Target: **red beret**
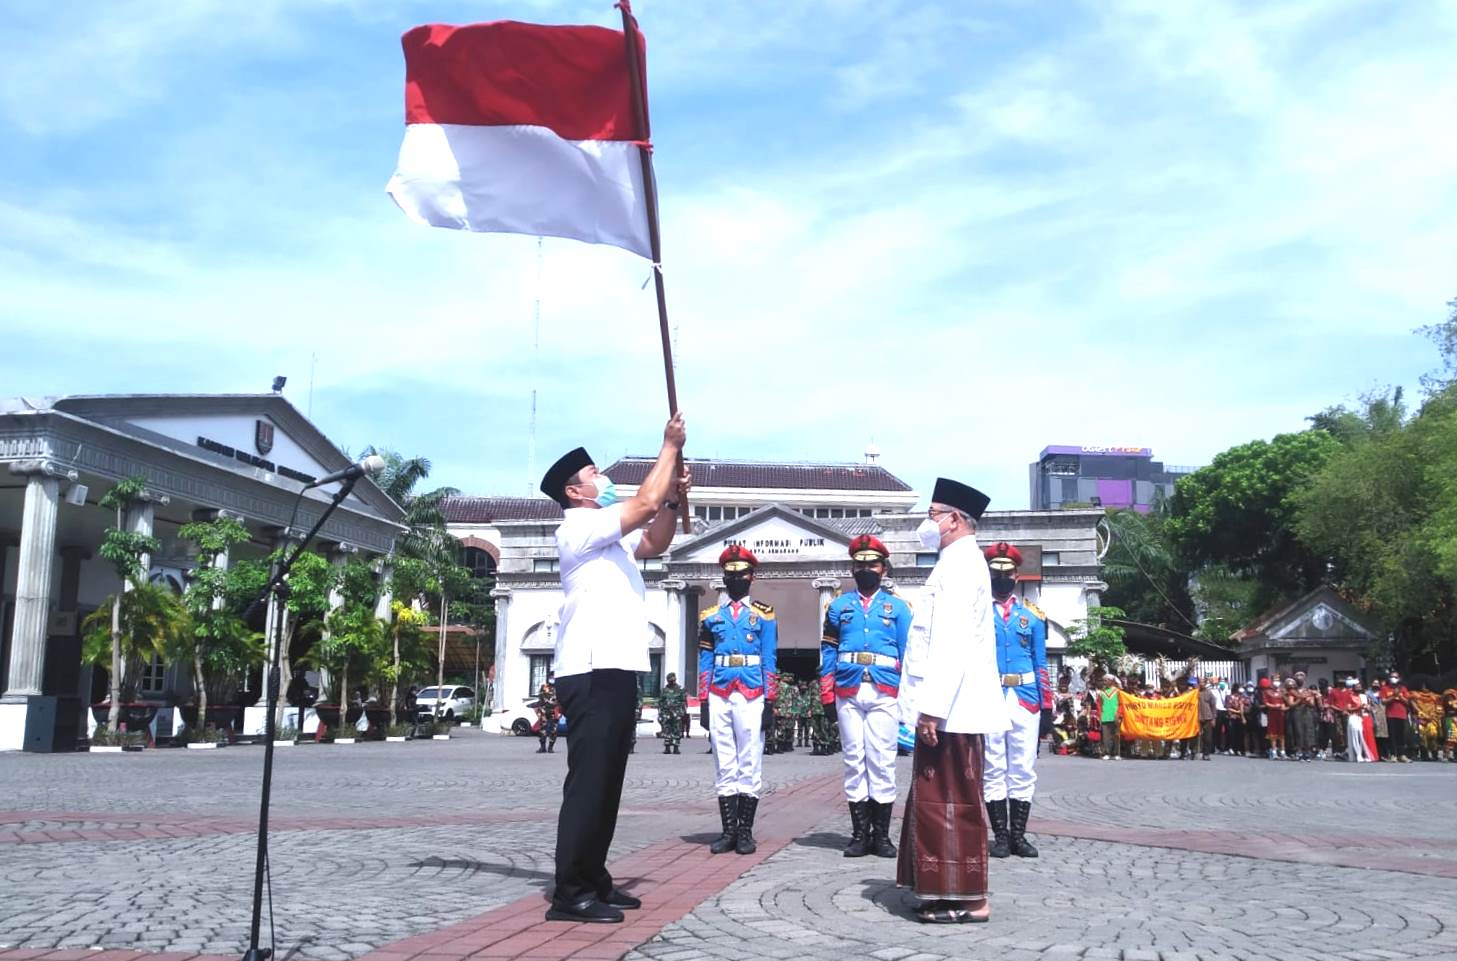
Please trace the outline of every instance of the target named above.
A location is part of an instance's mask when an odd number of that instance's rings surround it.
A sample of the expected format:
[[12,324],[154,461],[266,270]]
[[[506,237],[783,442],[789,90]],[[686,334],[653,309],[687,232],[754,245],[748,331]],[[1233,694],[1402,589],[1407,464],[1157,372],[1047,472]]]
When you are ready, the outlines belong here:
[[1001,558],[1007,558],[1015,566],[1020,567],[1023,561],[1021,553],[1015,546],[1005,542],[999,542],[984,549],[984,555],[988,562]]
[[727,571],[735,571],[752,569],[758,565],[757,559],[751,551],[739,545],[729,545],[721,554],[718,561],[720,567]]
[[861,534],[852,539],[849,545],[849,554],[854,561],[873,561],[879,559],[883,560],[889,558],[889,552],[885,545],[877,538],[869,534]]

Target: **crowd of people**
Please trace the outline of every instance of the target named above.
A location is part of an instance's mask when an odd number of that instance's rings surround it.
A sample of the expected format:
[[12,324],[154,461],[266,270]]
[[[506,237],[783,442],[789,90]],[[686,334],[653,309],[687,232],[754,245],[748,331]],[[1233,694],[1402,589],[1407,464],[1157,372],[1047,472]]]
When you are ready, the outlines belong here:
[[[1135,674],[1123,677],[1110,673],[1091,679],[1065,672],[1060,676],[1054,698],[1053,752],[1108,759],[1206,759],[1220,755],[1295,761],[1332,760],[1354,762],[1457,762],[1457,686],[1438,691],[1436,684],[1423,679],[1410,688],[1397,673],[1363,684],[1357,677],[1309,682],[1303,670],[1284,678],[1280,673],[1241,683],[1210,674],[1182,674],[1159,684]],[[1127,736],[1122,725],[1128,694],[1153,701],[1181,696],[1197,688],[1199,732],[1194,736],[1173,740],[1151,740]]]

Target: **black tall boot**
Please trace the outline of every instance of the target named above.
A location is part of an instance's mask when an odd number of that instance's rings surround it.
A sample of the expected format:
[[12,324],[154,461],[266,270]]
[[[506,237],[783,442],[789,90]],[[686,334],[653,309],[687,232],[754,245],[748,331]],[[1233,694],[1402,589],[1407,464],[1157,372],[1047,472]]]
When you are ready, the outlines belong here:
[[854,858],[866,856],[868,852],[870,821],[869,800],[847,802],[852,825],[852,837],[850,842],[844,850],[843,856]]
[[710,844],[710,854],[720,854],[734,849],[737,837],[739,809],[739,795],[734,795],[718,796],[718,802],[722,825],[722,834]]
[[1011,810],[1010,823],[1010,851],[1018,857],[1033,858],[1038,857],[1038,851],[1025,836],[1025,832],[1031,805],[1030,800],[1021,800],[1013,799],[1009,801]]
[[870,832],[868,848],[871,853],[883,858],[896,858],[897,850],[889,838],[890,830],[890,821],[893,809],[893,803],[882,803],[870,799],[869,803],[870,825]]
[[1007,858],[1010,854],[1010,846],[1008,826],[1008,803],[1006,799],[992,801],[987,801],[986,805],[993,834],[993,839],[988,850],[989,856],[995,858]]
[[665,743],[663,753],[664,755],[668,755],[672,753],[672,745]]
[[535,753],[547,753],[546,744],[546,735],[541,735],[539,739],[539,750]]
[[752,835],[752,830],[759,799],[748,795],[738,795],[738,806],[737,833],[735,845],[736,852],[741,855],[749,855],[756,852],[756,844]]

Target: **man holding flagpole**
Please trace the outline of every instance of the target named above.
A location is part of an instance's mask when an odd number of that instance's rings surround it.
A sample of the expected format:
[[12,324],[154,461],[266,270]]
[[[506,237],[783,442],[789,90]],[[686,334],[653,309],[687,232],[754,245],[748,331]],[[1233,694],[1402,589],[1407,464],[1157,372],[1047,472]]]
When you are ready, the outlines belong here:
[[553,664],[559,704],[569,726],[568,763],[557,830],[555,888],[547,920],[623,922],[622,910],[639,908],[642,902],[616,888],[605,862],[614,834],[628,755],[634,738],[638,672],[650,671],[650,630],[639,560],[663,554],[673,538],[678,501],[691,487],[691,477],[677,468],[685,438],[684,418],[676,413],[665,426],[660,454],[635,495],[619,502],[611,479],[599,472],[584,448],[577,448],[557,460],[544,475],[540,489],[564,508],[565,516],[556,533],[564,598]]

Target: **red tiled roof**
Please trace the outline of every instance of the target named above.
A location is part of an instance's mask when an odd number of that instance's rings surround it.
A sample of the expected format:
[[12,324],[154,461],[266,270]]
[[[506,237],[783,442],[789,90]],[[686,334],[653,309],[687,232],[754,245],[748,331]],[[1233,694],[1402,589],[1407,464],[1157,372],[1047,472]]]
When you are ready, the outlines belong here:
[[[912,492],[910,486],[880,466],[872,464],[833,464],[696,460],[690,458],[685,464],[693,474],[695,488],[762,488],[882,492]],[[628,457],[614,462],[605,471],[616,482],[638,486],[644,479],[654,462],[651,458]]]
[[522,520],[555,520],[563,517],[563,510],[553,501],[543,497],[469,496],[458,495],[441,501],[441,509],[446,523],[485,524],[501,521]]

